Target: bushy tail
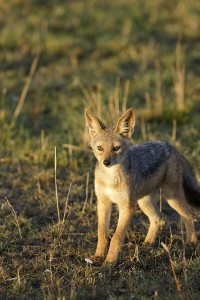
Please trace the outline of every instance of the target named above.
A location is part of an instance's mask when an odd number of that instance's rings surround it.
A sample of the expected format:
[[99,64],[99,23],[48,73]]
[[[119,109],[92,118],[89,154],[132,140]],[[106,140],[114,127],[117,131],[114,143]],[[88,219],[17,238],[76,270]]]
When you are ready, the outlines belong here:
[[194,177],[190,175],[186,175],[183,180],[183,185],[186,198],[189,204],[193,206],[198,207],[200,208],[200,188],[197,184],[195,177]]
[[196,178],[189,164],[185,158],[183,157],[182,156],[182,161],[184,169],[183,182],[183,186],[185,195],[187,200],[189,204],[197,208],[200,208],[200,187],[197,182]]

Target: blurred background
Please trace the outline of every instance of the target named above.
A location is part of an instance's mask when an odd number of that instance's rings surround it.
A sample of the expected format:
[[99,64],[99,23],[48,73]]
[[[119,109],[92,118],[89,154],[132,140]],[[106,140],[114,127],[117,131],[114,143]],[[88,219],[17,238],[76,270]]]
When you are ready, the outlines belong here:
[[[107,2],[95,0],[89,1],[32,1],[10,0],[0,2],[1,50],[0,57],[1,65],[0,82],[1,86],[0,119],[1,124],[10,123],[14,117],[16,133],[26,134],[31,138],[41,134],[41,130],[53,140],[76,144],[80,144],[82,139],[84,126],[83,111],[85,106],[90,108],[101,117],[111,120],[126,107],[134,107],[138,119],[138,127],[141,122],[150,127],[148,133],[160,138],[164,135],[168,139],[173,122],[177,121],[177,129],[182,131],[181,137],[193,145],[196,136],[199,136],[199,93],[200,87],[199,78],[200,62],[199,58],[200,48],[199,24],[200,6],[198,1],[163,1],[159,0],[143,1],[128,1],[120,0]],[[24,86],[27,91],[24,102],[21,98]],[[29,73],[33,63],[35,68],[30,79]],[[15,111],[21,99],[20,111]],[[157,132],[157,124],[162,125]],[[30,84],[25,87],[27,79]]]

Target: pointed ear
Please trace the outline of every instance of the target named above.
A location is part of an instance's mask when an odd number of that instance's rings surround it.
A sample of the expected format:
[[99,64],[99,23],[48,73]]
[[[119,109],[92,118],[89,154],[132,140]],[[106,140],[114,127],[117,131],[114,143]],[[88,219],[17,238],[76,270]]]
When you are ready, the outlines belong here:
[[135,116],[132,108],[130,108],[120,117],[115,128],[115,131],[123,137],[126,138],[130,138],[134,130],[135,122]]
[[91,112],[87,109],[85,109],[85,113],[86,125],[89,129],[90,136],[93,137],[98,134],[102,132],[101,131],[105,129],[106,127],[99,119],[93,116]]

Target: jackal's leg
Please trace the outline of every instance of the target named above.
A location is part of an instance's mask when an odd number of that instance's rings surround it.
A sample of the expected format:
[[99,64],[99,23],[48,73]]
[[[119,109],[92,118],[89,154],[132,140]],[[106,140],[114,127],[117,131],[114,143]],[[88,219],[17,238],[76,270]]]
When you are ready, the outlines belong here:
[[99,258],[104,257],[107,248],[108,242],[108,236],[109,232],[110,220],[112,205],[111,201],[104,199],[98,198],[97,206],[98,224],[98,242],[95,254],[92,258],[93,260],[97,260]]
[[159,211],[153,200],[153,195],[149,195],[144,197],[138,201],[138,204],[141,209],[149,219],[150,223],[150,226],[146,237],[144,242],[146,243],[153,244],[155,241],[160,227],[162,223],[162,219]]
[[126,231],[128,227],[132,217],[134,210],[134,208],[132,207],[120,207],[119,205],[119,215],[117,227],[115,232],[111,240],[110,246],[107,257],[106,256],[105,264],[108,264],[114,266],[117,261],[118,256],[120,249],[125,237]]
[[181,190],[177,191],[170,191],[168,190],[166,194],[167,200],[170,206],[178,212],[182,218],[184,222],[186,228],[187,242],[192,243],[196,243],[197,241],[195,230],[193,217],[190,211],[190,209],[188,205],[183,191]]

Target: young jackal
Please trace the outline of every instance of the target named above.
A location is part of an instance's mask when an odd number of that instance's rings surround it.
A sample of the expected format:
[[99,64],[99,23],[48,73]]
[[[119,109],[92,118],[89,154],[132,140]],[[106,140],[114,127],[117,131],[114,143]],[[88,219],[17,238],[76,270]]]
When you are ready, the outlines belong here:
[[107,249],[112,202],[118,205],[119,211],[119,216],[116,230],[111,240],[108,253],[105,259],[105,264],[115,265],[122,244],[124,240],[126,231],[133,215],[136,201],[141,209],[147,216],[150,222],[150,226],[144,242],[150,244],[154,243],[162,220],[160,213],[154,201],[156,191],[161,188],[166,199],[170,206],[178,212],[182,218],[186,228],[187,242],[196,243],[197,239],[194,226],[193,218],[187,203],[195,206],[200,207],[200,189],[192,172],[188,162],[175,148],[166,142],[156,141],[148,142],[137,145],[131,145],[130,137],[134,130],[135,119],[133,110],[130,108],[120,117],[115,127],[107,127],[87,109],[85,111],[86,123],[89,129],[91,140],[91,146],[97,159],[95,174],[95,190],[97,197],[98,227],[98,242],[95,255],[91,257],[93,261],[100,260],[105,257]]

